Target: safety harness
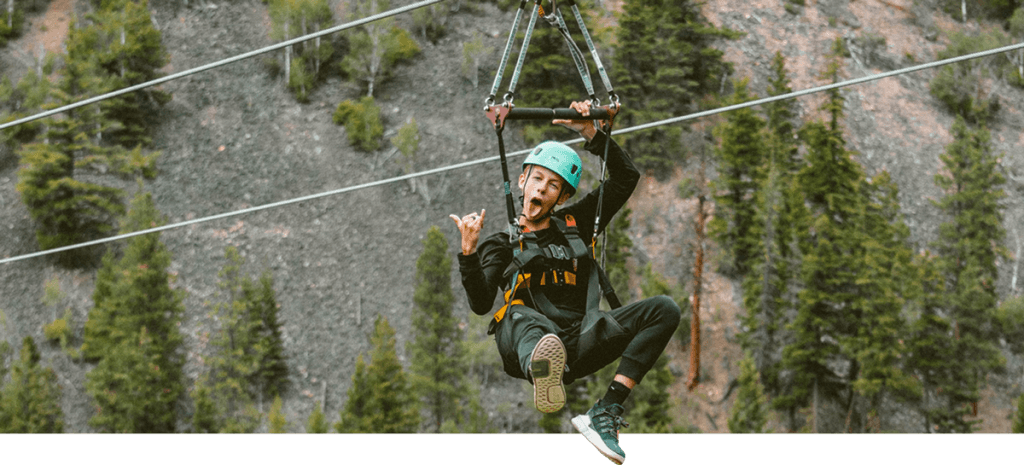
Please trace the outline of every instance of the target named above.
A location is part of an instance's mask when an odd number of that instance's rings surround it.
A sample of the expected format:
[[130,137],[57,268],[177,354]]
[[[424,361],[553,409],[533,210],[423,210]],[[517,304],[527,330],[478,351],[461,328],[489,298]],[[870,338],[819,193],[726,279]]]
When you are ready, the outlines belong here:
[[[503,178],[510,243],[519,245],[513,248],[513,260],[503,274],[510,283],[504,297],[504,304],[496,313],[488,333],[493,333],[496,326],[504,318],[510,307],[525,304],[519,292],[524,283],[529,291],[532,303],[543,313],[551,314],[558,311],[544,295],[543,289],[552,286],[576,285],[585,282],[588,287],[587,305],[581,333],[598,326],[617,326],[613,320],[607,324],[599,323],[607,318],[598,310],[600,298],[604,296],[612,309],[621,306],[606,275],[596,259],[594,248],[599,230],[608,152],[613,121],[619,107],[619,98],[614,90],[577,6],[573,0],[567,0],[576,19],[609,97],[609,105],[602,106],[594,91],[589,69],[582,52],[571,37],[555,0],[551,0],[551,13],[546,15],[541,4],[543,0],[533,0],[534,5],[513,74],[502,104],[495,104],[495,98],[501,83],[523,14],[528,0],[521,0],[489,95],[485,101],[485,114],[492,123],[498,138],[499,156]],[[518,222],[502,134],[506,120],[548,120],[552,119],[589,120],[604,121],[602,128],[608,136],[604,147],[593,238],[590,247],[580,238],[574,217],[567,215],[566,222],[552,216],[551,220],[568,242],[569,246],[551,245],[541,248],[534,233],[523,231]],[[589,116],[585,117],[573,109],[515,108],[513,99],[531,37],[538,17],[543,17],[558,30],[565,41],[592,103]],[[590,260],[589,275],[583,281],[573,272],[553,270],[544,273],[538,278],[523,270],[539,259],[551,264],[568,261],[578,264],[579,260]]]
[[[522,233],[519,248],[504,273],[505,278],[514,280],[504,295],[504,305],[496,312],[487,333],[492,334],[514,305],[526,305],[527,295],[532,307],[553,319],[556,315],[569,316],[567,312],[559,309],[548,299],[545,293],[548,289],[585,284],[587,288],[586,309],[580,330],[580,354],[586,353],[600,340],[606,340],[623,334],[621,327],[604,312],[599,311],[600,300],[603,295],[612,309],[620,307],[620,303],[606,275],[594,257],[592,248],[588,247],[578,233],[575,218],[571,215],[566,215],[565,221],[552,216],[551,222],[565,238],[569,245],[550,244],[544,247],[539,246],[536,234],[527,230]],[[585,262],[583,266],[587,271],[585,277],[578,275],[581,262]],[[527,272],[539,268],[545,271]]]

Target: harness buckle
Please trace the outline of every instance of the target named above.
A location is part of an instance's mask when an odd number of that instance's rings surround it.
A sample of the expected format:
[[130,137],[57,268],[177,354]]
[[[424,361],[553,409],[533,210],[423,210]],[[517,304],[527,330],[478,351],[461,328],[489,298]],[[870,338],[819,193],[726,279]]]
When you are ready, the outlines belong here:
[[552,258],[560,260],[565,260],[569,259],[569,254],[565,250],[563,246],[553,245],[548,248],[551,252]]

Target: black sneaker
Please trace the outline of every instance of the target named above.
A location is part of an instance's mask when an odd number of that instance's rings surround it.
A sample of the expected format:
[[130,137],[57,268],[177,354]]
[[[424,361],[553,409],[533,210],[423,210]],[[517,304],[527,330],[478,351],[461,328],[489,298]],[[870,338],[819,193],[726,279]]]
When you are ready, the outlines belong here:
[[564,372],[567,358],[566,350],[560,339],[555,334],[547,334],[540,339],[532,352],[530,370],[534,388],[534,397],[536,409],[544,413],[551,413],[561,410],[565,403],[566,396],[562,381],[562,377]]
[[604,455],[616,464],[622,464],[625,459],[625,454],[619,446],[618,437],[618,432],[620,428],[629,426],[621,416],[624,412],[624,408],[618,404],[603,406],[598,401],[586,414],[578,416],[572,419],[573,426]]

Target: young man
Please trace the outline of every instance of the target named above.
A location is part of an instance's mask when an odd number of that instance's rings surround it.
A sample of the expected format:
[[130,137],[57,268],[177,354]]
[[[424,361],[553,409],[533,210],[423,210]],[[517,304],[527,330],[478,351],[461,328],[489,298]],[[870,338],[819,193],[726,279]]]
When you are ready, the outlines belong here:
[[[626,458],[618,443],[618,429],[628,425],[622,420],[623,404],[633,387],[641,381],[663,351],[679,323],[681,309],[669,298],[661,295],[605,312],[596,309],[600,294],[596,264],[586,244],[591,244],[599,194],[596,189],[570,206],[554,211],[575,194],[583,167],[576,152],[562,143],[548,141],[537,146],[524,162],[518,185],[522,193],[522,212],[518,221],[524,232],[524,246],[517,257],[507,232],[494,233],[477,246],[486,211],[459,217],[451,215],[462,235],[462,250],[458,257],[462,278],[473,312],[481,316],[490,312],[497,289],[505,291],[505,305],[496,312],[491,327],[507,374],[533,382],[536,408],[543,412],[555,412],[565,405],[564,385],[594,372],[621,357],[616,374],[605,396],[585,414],[575,417],[571,423],[604,455],[619,465]],[[607,156],[609,179],[605,181],[599,231],[603,230],[632,193],[640,176],[627,154],[612,141]],[[607,136],[587,120],[554,120],[558,124],[577,131],[588,141],[585,148],[593,154],[602,154]],[[590,102],[575,102],[570,106],[586,117],[590,113]]]

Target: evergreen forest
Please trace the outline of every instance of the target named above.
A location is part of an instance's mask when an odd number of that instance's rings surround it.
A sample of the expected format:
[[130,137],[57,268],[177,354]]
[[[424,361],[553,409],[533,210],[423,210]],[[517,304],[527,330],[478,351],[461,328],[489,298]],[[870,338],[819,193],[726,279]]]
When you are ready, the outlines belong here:
[[[494,129],[481,112],[519,4],[506,0],[449,0],[297,43],[231,64],[0,130],[0,259],[51,250],[46,256],[0,263],[0,433],[575,433],[568,422],[604,395],[616,364],[568,385],[565,410],[543,415],[532,409],[532,387],[505,375],[487,320],[470,312],[458,264],[460,237],[447,215],[488,210],[484,236],[506,230],[499,166],[494,162],[420,176],[415,173],[498,155]],[[667,294],[684,312],[667,350],[626,402],[627,433],[1024,433],[1024,287],[1020,269],[1024,220],[1024,51],[1013,51],[860,85],[834,89],[615,136],[643,174],[639,187],[595,246],[622,302]],[[616,130],[1013,44],[1024,38],[1024,2],[931,0],[863,2],[785,0],[755,7],[732,0],[584,0],[577,3],[621,103]],[[0,125],[413,3],[405,0],[0,0]],[[514,97],[524,107],[561,107],[588,98],[561,34],[538,20]],[[512,122],[503,131],[510,152],[576,136],[557,126]],[[204,222],[185,222],[354,186],[358,189]],[[585,163],[581,192],[599,186],[601,160],[580,150]],[[590,59],[568,7],[560,4],[575,38]],[[510,55],[506,83],[519,57],[518,47]],[[509,155],[509,169],[517,176],[521,158]],[[591,63],[591,80],[600,92],[602,80]]]

